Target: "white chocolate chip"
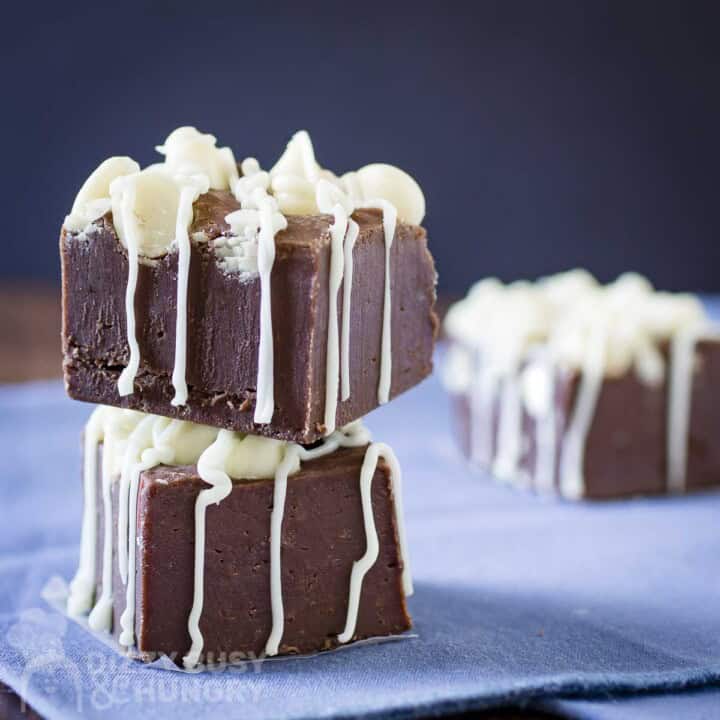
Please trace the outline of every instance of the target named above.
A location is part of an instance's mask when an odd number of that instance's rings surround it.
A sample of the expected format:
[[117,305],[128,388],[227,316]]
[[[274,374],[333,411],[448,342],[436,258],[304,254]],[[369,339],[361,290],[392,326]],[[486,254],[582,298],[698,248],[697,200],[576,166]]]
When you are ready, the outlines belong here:
[[156,258],[168,252],[175,239],[178,205],[183,187],[187,184],[192,184],[195,191],[195,198],[203,192],[207,192],[207,180],[205,176],[184,177],[171,175],[161,166],[154,166],[143,171],[116,179],[110,186],[115,229],[122,244],[127,248],[127,233],[134,230],[125,227],[121,209],[124,194],[132,190],[134,194],[133,212],[138,236],[137,241],[139,255],[150,258]]
[[162,146],[157,146],[156,150],[165,156],[165,167],[172,174],[191,175],[202,174],[208,177],[210,187],[214,189],[230,189],[238,177],[237,167],[232,151],[228,147],[216,148],[216,139],[213,135],[201,133],[193,127],[181,127],[172,132]]
[[[421,224],[425,214],[425,201],[423,193],[416,181],[408,174],[402,170],[392,165],[378,163],[365,166],[355,173],[358,185],[364,202],[379,198],[391,203],[396,207],[399,219],[411,224]],[[343,179],[348,183],[345,175]]]
[[111,183],[117,178],[140,172],[140,165],[128,157],[120,156],[110,158],[101,163],[87,179],[80,189],[73,204],[70,214],[65,218],[64,227],[71,232],[81,231],[90,223],[99,218],[111,209],[110,190]]

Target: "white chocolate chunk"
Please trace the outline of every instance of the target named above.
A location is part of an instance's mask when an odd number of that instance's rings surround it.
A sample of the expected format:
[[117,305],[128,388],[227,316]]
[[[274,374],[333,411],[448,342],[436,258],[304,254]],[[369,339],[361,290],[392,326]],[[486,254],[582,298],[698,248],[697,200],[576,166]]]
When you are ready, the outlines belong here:
[[316,160],[312,142],[307,131],[302,130],[295,133],[287,145],[286,149],[270,171],[271,177],[288,176],[301,177],[314,184],[323,175],[323,170]]
[[[111,192],[113,216],[116,231],[122,244],[128,248],[127,236],[131,229],[126,226],[122,211],[123,196],[132,188],[135,196],[132,211],[138,231],[137,248],[139,255],[151,258],[155,258],[167,253],[175,241],[177,213],[183,187],[192,184],[195,190],[194,198],[207,191],[207,179],[202,175],[190,177],[174,176],[170,174],[161,166],[154,166],[137,173],[119,178],[111,184]],[[187,220],[188,227],[192,219],[192,213],[188,213]]]
[[284,152],[270,171],[270,187],[281,211],[287,214],[313,214],[318,212],[316,201],[316,187],[319,181],[338,182],[334,175],[320,166],[315,159],[314,149],[309,134],[305,131],[298,131],[290,140]]
[[207,176],[211,189],[230,189],[238,176],[237,167],[233,153],[229,147],[217,148],[215,136],[201,133],[194,127],[181,127],[171,133],[163,145],[157,146],[156,150],[165,156],[164,166],[171,174],[192,175],[201,174]]
[[[240,436],[236,433],[235,437],[225,461],[225,470],[230,477],[248,479],[273,477],[283,458],[289,443],[270,438],[252,435]],[[299,460],[288,469],[290,474],[296,472],[300,467]]]
[[[354,173],[355,178],[349,173],[342,177],[346,188],[358,205],[369,199],[380,198],[395,206],[399,219],[411,224],[420,224],[425,216],[425,198],[418,184],[409,174],[398,168],[389,164],[377,163],[365,166]],[[360,196],[355,195],[359,192]]]
[[117,178],[139,172],[141,167],[129,157],[121,156],[110,158],[102,162],[87,179],[80,189],[73,204],[71,212],[65,219],[64,226],[68,231],[75,232],[81,231],[90,223],[102,216],[111,209],[110,190],[111,183]]

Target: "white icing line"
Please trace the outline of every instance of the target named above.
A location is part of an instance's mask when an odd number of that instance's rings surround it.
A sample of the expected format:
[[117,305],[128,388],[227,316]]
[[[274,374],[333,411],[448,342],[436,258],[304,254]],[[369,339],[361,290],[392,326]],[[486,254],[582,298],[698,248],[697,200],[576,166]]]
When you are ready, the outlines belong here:
[[492,468],[495,475],[502,480],[511,480],[516,479],[520,452],[520,443],[522,431],[522,404],[519,389],[519,380],[513,368],[502,379],[500,414],[498,432],[498,448]]
[[351,574],[347,613],[345,627],[342,633],[338,634],[338,642],[345,643],[351,640],[355,632],[363,580],[366,574],[375,563],[379,553],[379,544],[372,504],[372,482],[379,459],[380,447],[379,443],[374,443],[369,446],[364,458],[360,478],[360,487],[364,527],[366,539],[366,550],[361,559],[354,562]]
[[585,485],[583,468],[586,438],[594,416],[598,396],[603,382],[606,346],[606,330],[603,323],[599,323],[592,329],[583,363],[581,378],[572,418],[564,439],[560,465],[560,493],[568,498],[575,499],[582,497],[585,491]]
[[300,455],[301,447],[297,445],[288,445],[283,460],[275,473],[273,497],[273,507],[271,515],[270,554],[270,568],[272,629],[266,643],[265,650],[266,655],[273,656],[277,654],[284,629],[284,607],[282,593],[282,568],[281,563],[282,525],[284,514],[288,474],[296,464]]
[[[154,416],[150,416],[143,419],[129,438],[122,469],[121,498],[124,494],[126,501],[122,535],[120,531],[122,510],[121,506],[118,519],[118,557],[120,557],[120,549],[125,547],[125,564],[123,581],[126,585],[126,604],[120,619],[121,630],[118,641],[120,645],[130,647],[134,645],[136,568],[137,506],[140,474],[160,464],[172,464],[175,453],[173,447],[165,442],[169,433],[181,424],[180,421]],[[128,517],[128,507],[133,508],[132,518]],[[143,447],[149,443],[150,447]]]
[[554,491],[555,479],[555,469],[557,450],[555,398],[555,374],[553,364],[547,361],[547,374],[549,385],[549,401],[546,413],[541,417],[535,418],[536,428],[536,449],[534,487],[539,491],[545,493]]
[[140,475],[143,471],[148,470],[160,464],[171,464],[173,453],[171,448],[163,447],[146,449],[143,453],[141,461],[134,464],[130,472],[129,502],[131,507],[135,509],[128,528],[127,545],[130,550],[126,586],[126,605],[120,619],[121,632],[118,639],[119,644],[129,647],[133,646],[135,642],[135,603],[136,569],[137,507]]
[[258,208],[260,215],[260,231],[258,237],[258,269],[260,277],[261,295],[260,320],[260,333],[258,357],[258,372],[254,418],[254,423],[263,424],[271,422],[274,410],[274,365],[271,296],[271,273],[275,257],[275,245],[273,225],[273,210],[269,197],[258,201]]
[[102,463],[103,532],[102,583],[100,596],[88,617],[88,626],[95,631],[109,631],[112,624],[113,595],[112,590],[113,571],[112,556],[112,477],[110,463],[112,455],[109,446],[114,440],[112,434],[108,434],[104,439]]
[[224,470],[224,464],[233,442],[233,432],[226,430],[220,430],[216,441],[206,449],[197,462],[199,476],[213,487],[201,490],[196,500],[195,513],[195,538],[193,603],[188,622],[188,630],[192,641],[190,650],[183,659],[184,667],[189,669],[197,665],[204,645],[204,639],[199,626],[204,600],[204,569],[206,510],[209,505],[222,501],[232,491],[232,482]]
[[397,217],[397,212],[394,206],[385,201],[377,201],[383,212],[383,223],[385,239],[385,278],[382,337],[382,347],[379,385],[378,390],[378,403],[383,404],[388,402],[391,388],[392,376],[392,340],[391,317],[391,282],[390,261],[391,249],[395,233]]
[[189,185],[182,188],[178,204],[176,224],[176,240],[178,247],[178,272],[177,279],[176,302],[175,356],[172,377],[172,383],[176,393],[170,403],[174,406],[186,405],[188,394],[186,380],[187,342],[187,295],[191,248],[188,233],[188,227],[192,220],[193,202],[197,195],[195,187]]
[[135,505],[130,503],[130,494],[132,471],[135,463],[140,460],[142,452],[146,448],[151,429],[158,418],[150,415],[144,417],[132,431],[128,437],[121,468],[119,491],[117,540],[118,546],[118,566],[121,579],[124,584],[128,583],[129,557],[133,548],[128,542],[130,507],[135,511]]
[[383,216],[383,227],[385,243],[385,264],[383,318],[380,366],[380,376],[378,388],[378,403],[382,405],[388,402],[391,388],[392,376],[392,335],[391,318],[392,314],[391,297],[391,269],[390,264],[391,250],[395,234],[397,222],[397,211],[394,205],[382,199],[375,199],[357,206],[362,208],[382,210]]
[[338,204],[333,207],[334,222],[330,229],[331,236],[329,281],[328,286],[328,325],[326,355],[326,384],[324,417],[325,433],[329,434],[335,430],[338,395],[340,353],[338,333],[338,322],[337,299],[344,272],[343,239],[348,229],[348,216],[342,206]]
[[130,356],[128,364],[123,370],[118,380],[118,391],[120,396],[126,396],[134,392],[134,382],[139,366],[140,354],[136,336],[136,328],[134,303],[138,272],[139,230],[134,212],[136,197],[136,189],[134,184],[126,182],[123,186],[122,195],[122,222],[125,230],[128,260],[128,278],[125,296],[126,321],[127,339],[130,351]]
[[342,314],[341,349],[341,400],[347,400],[350,396],[351,389],[350,374],[350,332],[351,302],[353,278],[353,249],[359,233],[359,226],[355,221],[349,219],[344,245],[343,305]]
[[667,485],[670,492],[677,493],[685,491],[686,485],[688,438],[693,380],[695,350],[699,335],[697,329],[676,333],[671,342],[670,359],[671,363],[668,394],[667,435]]
[[98,444],[101,439],[101,430],[100,419],[102,408],[98,407],[93,412],[85,428],[84,441],[83,470],[84,502],[81,534],[80,557],[78,569],[70,585],[67,609],[70,616],[79,616],[90,610],[95,590],[96,535],[97,529],[96,514],[97,510],[96,485]]

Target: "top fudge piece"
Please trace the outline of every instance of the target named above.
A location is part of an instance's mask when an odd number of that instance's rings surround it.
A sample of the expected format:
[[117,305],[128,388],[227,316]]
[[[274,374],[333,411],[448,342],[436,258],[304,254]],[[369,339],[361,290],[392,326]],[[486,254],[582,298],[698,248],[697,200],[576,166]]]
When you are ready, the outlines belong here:
[[656,292],[640,275],[626,275],[603,287],[584,271],[574,271],[530,283],[520,282],[505,286],[491,279],[480,283],[448,313],[445,327],[452,342],[443,377],[458,410],[459,438],[468,457],[504,480],[544,491],[556,490],[567,498],[605,498],[696,489],[720,483],[720,456],[712,439],[720,423],[720,407],[716,401],[720,364],[720,331],[713,327],[696,297]]
[[64,224],[60,240],[63,274],[63,346],[66,389],[74,399],[122,407],[295,442],[312,443],[415,385],[430,373],[437,322],[434,310],[436,274],[423,228],[424,200],[416,182],[395,167],[375,164],[339,178],[317,165],[307,133],[297,133],[272,171],[265,172],[250,158],[238,170],[229,148],[215,148],[215,138],[181,127],[160,148],[166,162],[141,170],[130,158],[110,158],[87,180]]

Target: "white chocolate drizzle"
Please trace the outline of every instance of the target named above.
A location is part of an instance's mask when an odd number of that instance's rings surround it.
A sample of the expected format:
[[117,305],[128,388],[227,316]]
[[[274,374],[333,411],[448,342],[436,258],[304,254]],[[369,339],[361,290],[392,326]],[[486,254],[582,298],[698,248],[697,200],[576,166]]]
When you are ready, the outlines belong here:
[[89,611],[92,606],[92,601],[95,591],[95,572],[96,534],[97,527],[96,514],[97,503],[96,496],[97,451],[99,443],[102,439],[101,408],[97,408],[90,417],[84,431],[83,472],[83,487],[84,501],[82,519],[80,557],[78,570],[69,587],[68,611],[71,616],[79,616]]
[[[88,618],[88,626],[92,629],[98,631],[108,631],[112,623],[113,572],[112,559],[112,491],[111,452],[103,453],[102,460],[102,472],[101,481],[103,505],[103,540],[101,593]],[[106,434],[104,441],[109,446],[113,441],[112,434]]]
[[188,621],[188,630],[192,641],[191,648],[183,659],[184,667],[191,668],[198,664],[204,641],[199,625],[204,599],[205,524],[207,507],[212,504],[217,504],[232,491],[231,479],[223,469],[225,458],[229,451],[233,438],[233,432],[221,430],[216,441],[198,460],[198,471],[202,479],[212,486],[200,492],[196,501],[195,513],[194,586],[193,604]]
[[[520,282],[505,286],[493,279],[478,282],[466,299],[451,308],[445,322],[446,331],[456,344],[443,379],[451,393],[467,394],[470,408],[471,458],[499,474],[521,482],[517,461],[523,427],[517,420],[516,406],[504,382],[501,399],[497,451],[491,456],[493,410],[498,389],[487,377],[510,377],[527,362],[531,366],[521,371],[521,387],[531,369],[533,388],[523,388],[522,408],[535,420],[535,464],[532,472],[534,485],[540,491],[554,487],[557,462],[560,493],[575,499],[585,494],[584,463],[586,439],[593,422],[598,397],[605,378],[618,378],[633,370],[641,382],[653,386],[668,383],[667,428],[668,489],[678,491],[684,489],[694,350],[697,339],[708,333],[706,317],[698,300],[690,296],[656,292],[644,277],[627,273],[608,286],[600,286],[585,271],[573,271],[530,283]],[[579,373],[579,384],[568,426],[562,439],[559,459],[554,391],[556,370]],[[474,353],[481,359],[476,370],[463,358]],[[659,346],[669,340],[671,351],[667,364]],[[540,364],[531,358],[539,345],[543,350]],[[533,363],[542,367],[542,373],[533,371]],[[529,396],[546,396],[541,403]]]
[[[119,459],[125,452],[127,439],[143,416],[133,411],[98,406],[93,412],[85,428],[83,468],[84,503],[79,566],[78,571],[70,586],[68,601],[68,612],[72,615],[80,615],[92,609],[92,625],[99,629],[107,628],[110,621],[112,586],[111,562],[112,556],[112,537],[110,495],[112,479],[119,470]],[[95,593],[95,566],[97,522],[97,500],[96,483],[98,447],[102,441],[103,445],[101,485],[102,489],[104,528],[103,535],[102,588],[101,596],[94,608],[92,602]]]
[[688,442],[690,425],[693,377],[695,370],[695,352],[698,341],[703,338],[720,338],[720,332],[708,327],[690,328],[681,331],[672,338],[670,350],[671,356],[671,369],[668,390],[667,441],[667,482],[669,491],[675,493],[685,492],[686,485]]
[[194,201],[209,189],[207,176],[194,176],[191,181],[183,185],[180,194],[177,213],[175,236],[178,249],[178,272],[176,294],[176,314],[175,355],[172,379],[175,394],[170,403],[174,406],[186,405],[188,394],[186,379],[187,349],[187,297],[191,250],[188,229],[192,221]]
[[256,160],[249,158],[242,163],[243,177],[239,178],[233,188],[234,195],[241,204],[241,209],[227,216],[225,220],[230,223],[234,236],[246,239],[256,237],[257,255],[256,261],[260,279],[260,326],[256,399],[254,414],[254,423],[265,424],[271,422],[274,411],[274,359],[271,298],[271,275],[275,257],[275,235],[287,227],[287,221],[279,210],[277,200],[267,193],[269,178],[268,174],[260,170]]
[[595,329],[590,339],[572,416],[564,438],[560,461],[560,493],[566,497],[573,499],[581,498],[584,493],[584,463],[586,439],[593,419],[598,396],[603,382],[603,365],[605,361],[606,343],[606,330],[600,326]]
[[134,381],[139,367],[140,353],[136,335],[135,312],[134,303],[138,272],[138,260],[139,232],[137,222],[133,211],[135,203],[136,191],[133,184],[123,183],[121,211],[124,226],[127,234],[126,238],[128,257],[128,277],[125,295],[126,331],[130,354],[128,365],[122,370],[118,382],[118,391],[121,397],[134,393]]
[[522,407],[518,380],[516,371],[512,371],[502,378],[502,386],[500,398],[500,411],[498,433],[498,446],[493,465],[493,472],[499,479],[510,480],[515,477],[518,471],[518,463],[521,449],[520,442],[522,431]]
[[364,524],[366,536],[366,551],[362,558],[354,563],[351,575],[347,616],[344,630],[338,637],[338,642],[342,644],[350,641],[355,633],[363,580],[369,569],[373,567],[378,557],[379,545],[372,507],[372,480],[380,457],[384,458],[389,465],[393,496],[396,507],[397,530],[403,566],[402,582],[404,595],[408,597],[414,594],[406,546],[405,528],[403,521],[404,514],[402,504],[401,469],[396,457],[391,448],[383,443],[376,442],[369,445],[362,465],[360,482]]
[[394,238],[397,220],[397,211],[394,206],[384,200],[376,200],[362,205],[367,208],[378,208],[382,210],[385,242],[385,269],[382,337],[380,376],[378,391],[378,403],[383,404],[388,403],[391,387],[392,372],[391,289],[391,279],[390,264],[391,248]]
[[523,405],[535,423],[535,463],[533,473],[534,486],[540,493],[548,493],[554,490],[557,451],[554,366],[548,352],[538,351],[537,356],[522,373],[521,378]]
[[347,232],[344,242],[343,250],[344,256],[343,299],[341,340],[341,400],[345,401],[350,397],[351,389],[350,366],[350,326],[353,271],[353,249],[359,233],[359,225],[353,220],[349,218]]

